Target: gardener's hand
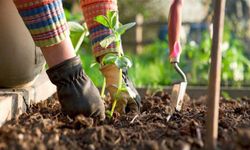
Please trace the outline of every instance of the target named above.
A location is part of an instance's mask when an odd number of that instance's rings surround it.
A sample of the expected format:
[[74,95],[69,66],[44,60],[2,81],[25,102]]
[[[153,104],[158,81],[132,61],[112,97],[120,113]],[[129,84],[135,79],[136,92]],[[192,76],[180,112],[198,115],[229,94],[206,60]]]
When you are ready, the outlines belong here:
[[57,86],[57,92],[60,103],[62,107],[63,112],[67,114],[72,117],[73,117],[79,114],[82,114],[88,117],[97,117],[102,120],[105,118],[105,108],[102,100],[99,93],[98,89],[94,86],[92,82],[84,72],[82,69],[81,62],[78,57],[74,57],[59,64],[47,70],[47,73],[52,83]]
[[126,86],[126,91],[122,91],[118,96],[117,94],[119,78],[119,70],[117,66],[113,64],[109,65],[105,65],[101,67],[101,71],[104,76],[106,79],[106,85],[108,90],[110,94],[112,99],[112,104],[115,98],[117,98],[117,104],[115,110],[119,112],[120,113],[135,112],[139,112],[140,110],[141,103],[141,99],[138,93],[134,87],[131,81],[128,79],[126,71],[123,71],[122,78],[123,79],[122,81]]

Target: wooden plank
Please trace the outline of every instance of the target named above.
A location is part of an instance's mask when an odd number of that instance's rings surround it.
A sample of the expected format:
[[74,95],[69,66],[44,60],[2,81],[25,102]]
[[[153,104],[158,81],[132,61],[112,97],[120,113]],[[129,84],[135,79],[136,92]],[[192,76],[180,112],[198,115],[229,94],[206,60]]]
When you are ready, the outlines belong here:
[[12,97],[10,96],[0,96],[0,126],[4,124],[7,120],[10,120],[12,116],[10,115],[12,115],[11,111],[12,105]]
[[216,149],[218,133],[218,129],[219,101],[220,95],[221,73],[221,60],[222,58],[221,47],[223,36],[224,25],[225,5],[225,0],[216,0],[215,3],[215,7],[213,25],[214,25],[213,30],[213,37],[211,55],[211,63],[209,79],[208,91],[208,95],[207,106],[208,106],[206,124],[206,135],[205,148],[208,150],[214,150]]
[[31,87],[19,88],[0,89],[0,126],[10,119],[19,115],[26,111],[27,107],[28,107],[32,104],[34,104],[42,101],[53,95],[56,91],[56,87],[51,83],[47,76],[45,72],[42,72],[38,78],[35,82]]

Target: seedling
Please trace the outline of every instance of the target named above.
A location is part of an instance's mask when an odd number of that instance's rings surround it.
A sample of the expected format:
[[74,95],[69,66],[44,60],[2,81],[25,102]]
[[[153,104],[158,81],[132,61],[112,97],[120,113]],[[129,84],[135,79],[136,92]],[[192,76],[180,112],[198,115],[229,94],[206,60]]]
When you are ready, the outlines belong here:
[[[118,100],[119,100],[121,92],[127,91],[126,85],[122,83],[122,70],[130,68],[132,65],[131,61],[128,57],[123,54],[123,51],[121,47],[121,35],[125,33],[128,29],[132,28],[135,24],[135,22],[130,23],[123,25],[119,22],[118,17],[118,12],[116,11],[108,11],[106,15],[107,16],[101,15],[100,15],[94,18],[95,21],[112,30],[112,34],[108,36],[100,42],[101,47],[106,48],[112,43],[115,42],[116,46],[118,50],[118,55],[116,54],[108,54],[104,56],[101,63],[104,65],[111,64],[115,64],[119,69],[119,80],[118,84],[117,91],[114,97],[114,101],[112,105],[111,111],[107,111],[108,117],[112,117]],[[104,82],[102,89],[102,94],[104,94],[105,85],[106,86]]]

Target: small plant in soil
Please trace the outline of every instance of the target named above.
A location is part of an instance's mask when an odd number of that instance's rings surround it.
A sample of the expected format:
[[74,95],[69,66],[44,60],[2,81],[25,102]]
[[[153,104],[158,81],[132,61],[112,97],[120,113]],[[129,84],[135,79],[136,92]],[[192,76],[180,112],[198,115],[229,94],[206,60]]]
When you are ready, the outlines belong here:
[[[126,86],[122,81],[122,70],[130,68],[132,65],[130,58],[124,55],[121,44],[121,35],[125,33],[128,29],[132,28],[135,24],[135,22],[130,23],[122,25],[119,21],[118,18],[118,12],[116,11],[108,11],[106,15],[107,16],[101,15],[100,15],[94,18],[95,21],[112,30],[112,34],[108,36],[100,42],[101,47],[106,48],[112,43],[114,42],[116,45],[117,50],[119,55],[111,53],[104,56],[102,60],[101,64],[106,65],[111,64],[115,64],[119,69],[119,81],[116,94],[115,93],[114,100],[111,110],[106,112],[110,118],[111,117],[113,116],[114,110],[119,99],[121,94],[121,92],[127,91]],[[105,79],[102,88],[101,96],[104,96],[105,83]]]

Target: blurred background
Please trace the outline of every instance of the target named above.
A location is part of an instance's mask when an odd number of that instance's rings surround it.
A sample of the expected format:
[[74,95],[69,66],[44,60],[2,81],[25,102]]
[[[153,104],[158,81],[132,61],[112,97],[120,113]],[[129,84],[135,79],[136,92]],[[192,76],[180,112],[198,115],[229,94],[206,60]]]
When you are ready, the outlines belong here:
[[[118,0],[119,10],[119,18],[121,23],[137,22],[137,25],[122,36],[124,52],[131,57],[134,65],[129,70],[129,75],[137,87],[154,87],[169,86],[174,82],[179,80],[180,78],[168,61],[168,55],[169,51],[168,47],[167,36],[168,31],[167,24],[168,13],[171,0]],[[213,13],[213,2],[210,0],[189,0],[184,2],[183,17],[183,28],[181,38],[183,52],[181,56],[180,65],[183,70],[186,74],[188,79],[189,85],[207,85],[209,72],[210,61],[211,39],[210,32]],[[250,0],[227,0],[224,34],[224,39],[222,47],[223,58],[222,67],[222,86],[228,86],[241,87],[250,85]],[[83,62],[83,66],[86,72],[97,86],[102,86],[103,77],[100,74],[98,66],[90,67],[96,61],[91,54],[90,40],[86,37],[78,52]],[[84,22],[78,0],[64,0],[65,13],[68,21],[74,21],[82,24]],[[71,33],[73,44],[76,44],[77,36]]]

